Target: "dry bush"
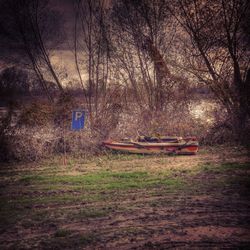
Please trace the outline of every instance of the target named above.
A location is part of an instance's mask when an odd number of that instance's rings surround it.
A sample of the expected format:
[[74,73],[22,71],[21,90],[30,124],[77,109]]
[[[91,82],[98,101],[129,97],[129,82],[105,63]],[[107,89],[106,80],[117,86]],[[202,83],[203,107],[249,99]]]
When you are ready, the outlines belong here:
[[113,131],[118,125],[122,116],[123,112],[122,105],[117,103],[111,103],[107,105],[106,106],[106,107],[101,109],[99,113],[95,116],[91,125],[91,128],[95,134],[95,135],[101,139],[104,139],[108,137],[111,131]]
[[10,154],[10,147],[9,143],[11,134],[13,133],[13,128],[12,130],[11,124],[14,114],[14,108],[11,104],[6,110],[6,114],[1,114],[0,119],[0,161],[7,161],[12,158]]
[[226,119],[224,120],[218,119],[217,121],[216,119],[212,127],[210,128],[202,139],[202,143],[206,145],[210,145],[221,144],[219,145],[226,144],[232,144],[230,145],[240,144],[244,146],[249,147],[250,135],[250,120],[247,121],[246,126],[243,131],[240,132],[245,135],[243,136],[245,137],[241,138],[236,134],[234,129],[233,127],[234,125],[230,119]]
[[92,155],[98,153],[99,153],[101,141],[98,136],[97,136],[90,130],[84,129],[80,131],[67,131],[64,135],[59,142],[59,143],[56,148],[57,152],[55,153],[62,153],[66,152],[72,154],[76,156],[87,155],[85,154]]
[[18,127],[31,127],[42,126],[46,125],[52,121],[53,117],[53,107],[47,103],[39,102],[30,102],[32,103],[22,105],[20,112],[20,115],[18,121]]
[[[90,123],[87,118],[86,129],[79,131],[71,131],[71,122],[72,110],[74,106],[72,100],[69,96],[64,96],[58,100],[57,104],[51,106],[50,104],[41,102],[35,102],[20,106],[20,113],[17,121],[14,126],[8,126],[3,130],[1,142],[0,159],[5,161],[10,160],[33,161],[56,154],[62,154],[65,152],[78,155],[85,154],[93,154],[99,151],[99,146],[101,143],[100,134],[91,129]],[[10,117],[8,120],[9,124],[12,122]]]
[[103,149],[101,146],[103,140],[108,138],[119,139],[127,137],[137,139],[138,133],[148,135],[190,136],[196,136],[200,142],[208,144],[214,143],[213,138],[217,136],[224,139],[217,139],[216,143],[220,143],[231,139],[230,131],[225,131],[225,136],[220,129],[224,128],[215,127],[201,119],[194,117],[190,112],[188,105],[181,104],[177,105],[169,104],[165,110],[160,112],[154,112],[147,109],[138,108],[136,104],[132,104],[126,110],[121,104],[111,103],[96,116],[95,116],[91,124],[89,115],[87,112],[85,128],[80,131],[71,131],[71,117],[74,104],[69,96],[65,96],[60,99],[56,105],[52,106],[45,103],[32,103],[22,107],[18,123],[13,127],[6,130],[3,142],[5,146],[5,158],[20,160],[36,160],[53,155],[66,153],[81,157],[100,153]]
[[151,111],[146,109],[142,110],[138,109],[135,107],[122,113],[117,127],[110,133],[110,137],[115,138],[120,138],[125,137],[136,138],[138,135],[137,131],[142,134],[149,135],[158,135],[181,136],[197,136],[198,139],[204,137],[204,133],[206,133],[208,125],[193,117],[188,109],[181,106],[178,107],[169,105],[168,109],[160,112]]
[[49,126],[45,126],[43,127],[25,128],[19,129],[16,133],[11,136],[9,136],[7,141],[8,145],[8,154],[10,159],[10,156],[12,160],[33,161],[59,154],[69,153],[74,155],[91,154],[98,152],[98,148],[99,142],[95,139],[91,133],[86,130],[79,131],[75,132],[69,130],[64,132],[62,129]]
[[212,145],[221,144],[231,143],[235,142],[235,137],[232,129],[225,123],[217,123],[212,127],[202,139],[202,144],[208,145]]
[[22,128],[18,129],[15,134],[10,137],[8,142],[9,144],[10,154],[14,160],[37,160],[51,155],[54,151],[54,147],[56,143],[57,139],[55,136],[54,130],[49,126],[44,127]]
[[53,144],[55,140],[55,132],[52,123],[53,114],[53,110],[51,106],[44,102],[30,102],[32,103],[24,104],[20,105],[19,110],[19,114],[15,122],[12,118],[12,125],[9,130],[5,132],[5,145],[8,149],[8,155],[5,160],[36,160],[49,155],[53,152]]

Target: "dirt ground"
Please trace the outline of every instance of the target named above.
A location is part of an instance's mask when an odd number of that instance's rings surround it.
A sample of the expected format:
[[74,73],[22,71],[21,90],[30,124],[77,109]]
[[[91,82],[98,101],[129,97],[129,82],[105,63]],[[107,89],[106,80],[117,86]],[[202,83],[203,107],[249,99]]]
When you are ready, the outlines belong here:
[[39,163],[19,164],[3,164],[0,169],[1,177],[0,183],[1,199],[0,221],[0,249],[250,249],[250,159],[246,150],[235,148],[204,148],[195,156],[153,156],[119,155],[108,154],[90,159],[68,157],[67,166],[62,165],[61,158],[49,159]]

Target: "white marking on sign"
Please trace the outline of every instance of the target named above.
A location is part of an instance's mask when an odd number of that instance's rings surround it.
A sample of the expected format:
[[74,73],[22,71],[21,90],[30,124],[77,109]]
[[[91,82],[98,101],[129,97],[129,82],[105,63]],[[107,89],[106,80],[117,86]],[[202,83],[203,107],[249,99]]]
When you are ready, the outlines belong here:
[[82,111],[76,111],[75,116],[75,121],[76,121],[82,117],[83,113]]

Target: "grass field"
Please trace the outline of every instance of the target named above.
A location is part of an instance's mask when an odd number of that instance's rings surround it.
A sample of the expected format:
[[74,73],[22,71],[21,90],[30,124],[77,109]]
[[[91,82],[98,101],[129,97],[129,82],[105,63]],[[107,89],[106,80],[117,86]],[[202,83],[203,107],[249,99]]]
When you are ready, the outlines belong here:
[[240,248],[244,249],[250,247],[250,176],[250,158],[245,150],[218,148],[211,149],[205,148],[197,156],[147,156],[110,154],[88,158],[68,158],[67,165],[63,165],[60,157],[36,163],[20,164],[2,164],[0,185],[1,191],[1,199],[0,220],[1,226],[0,249],[151,249],[180,248],[189,249],[194,248],[203,249]]

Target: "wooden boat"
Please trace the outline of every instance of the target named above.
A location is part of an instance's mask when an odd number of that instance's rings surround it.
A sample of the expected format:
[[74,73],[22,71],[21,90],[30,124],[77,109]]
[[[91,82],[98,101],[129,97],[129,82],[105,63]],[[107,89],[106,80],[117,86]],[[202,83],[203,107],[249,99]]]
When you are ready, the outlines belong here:
[[196,138],[192,137],[187,138],[175,137],[158,137],[160,138],[152,137],[140,138],[136,141],[124,140],[120,141],[108,140],[103,142],[103,145],[108,148],[117,151],[130,153],[145,154],[162,154],[162,153],[166,154],[189,155],[193,155],[197,153],[199,144]]

